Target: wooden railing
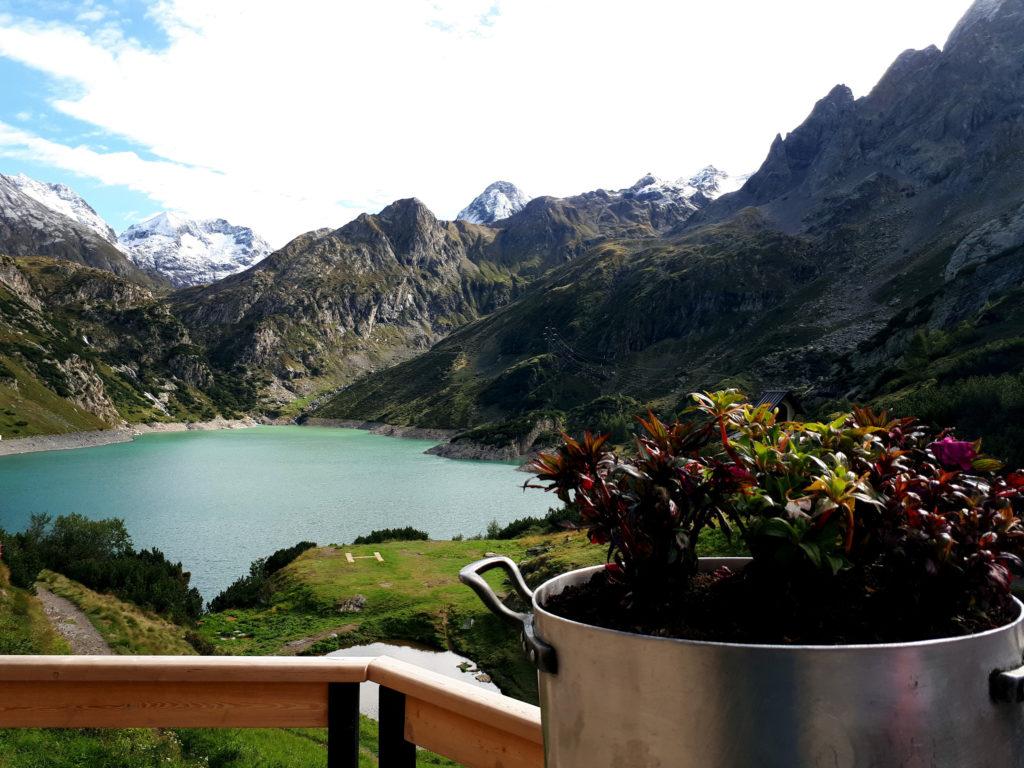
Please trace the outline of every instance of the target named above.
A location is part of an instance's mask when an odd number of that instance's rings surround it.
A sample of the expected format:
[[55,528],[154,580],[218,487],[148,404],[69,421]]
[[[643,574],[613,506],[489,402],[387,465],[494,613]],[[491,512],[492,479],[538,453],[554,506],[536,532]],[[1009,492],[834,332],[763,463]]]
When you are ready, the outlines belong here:
[[327,764],[332,768],[353,768],[358,765],[358,731],[359,683],[370,681],[380,684],[379,727],[379,765],[383,768],[412,768],[417,745],[473,768],[540,768],[544,765],[539,708],[391,658],[88,656],[0,656],[0,727],[73,728],[195,727],[212,728],[320,727],[328,728]]

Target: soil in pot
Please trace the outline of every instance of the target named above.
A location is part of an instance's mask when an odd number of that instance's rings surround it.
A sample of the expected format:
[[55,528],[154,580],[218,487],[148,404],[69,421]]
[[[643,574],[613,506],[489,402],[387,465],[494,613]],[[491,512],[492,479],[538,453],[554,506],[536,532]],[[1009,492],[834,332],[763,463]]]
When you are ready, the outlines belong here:
[[[1008,595],[1004,605],[981,616],[945,597],[949,593],[937,588],[932,595],[896,594],[882,587],[893,579],[874,578],[872,573],[841,573],[831,579],[814,578],[781,580],[750,566],[737,573],[724,568],[711,573],[701,573],[688,584],[665,588],[633,591],[609,577],[608,571],[598,572],[588,583],[569,587],[545,601],[544,609],[570,620],[616,630],[661,637],[754,644],[798,644],[817,645],[893,643],[966,635],[1001,627],[1017,618],[1017,606]],[[664,597],[650,598],[655,591]]]

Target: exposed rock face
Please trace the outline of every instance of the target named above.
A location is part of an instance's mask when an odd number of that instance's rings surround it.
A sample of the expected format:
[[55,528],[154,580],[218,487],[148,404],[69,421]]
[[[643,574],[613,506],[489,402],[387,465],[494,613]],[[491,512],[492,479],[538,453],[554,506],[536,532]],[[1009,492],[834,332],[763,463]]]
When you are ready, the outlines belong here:
[[207,284],[249,268],[264,258],[271,250],[267,243],[249,228],[230,224],[223,219],[205,220],[191,220],[169,212],[163,212],[131,227],[121,234],[118,240],[135,264],[147,272],[164,276],[176,287]]
[[0,255],[0,284],[8,290],[21,301],[33,310],[38,311],[42,309],[42,302],[34,293],[32,287],[24,275],[18,268],[14,260],[4,255]]
[[90,363],[83,360],[75,353],[64,360],[57,360],[54,365],[63,374],[67,391],[65,396],[80,408],[97,416],[111,426],[123,423],[119,413],[107,395],[103,383]]
[[506,181],[496,181],[490,185],[465,208],[458,214],[457,219],[476,224],[491,224],[497,221],[505,219],[520,211],[529,202],[530,197],[515,185]]

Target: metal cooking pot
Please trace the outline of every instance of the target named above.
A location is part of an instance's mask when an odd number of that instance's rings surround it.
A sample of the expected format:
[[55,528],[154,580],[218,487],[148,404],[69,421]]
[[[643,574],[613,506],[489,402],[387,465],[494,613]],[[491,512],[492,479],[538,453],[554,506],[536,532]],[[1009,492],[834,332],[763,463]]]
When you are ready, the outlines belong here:
[[[576,570],[552,579],[531,593],[512,560],[494,556],[466,566],[459,575],[493,612],[520,627],[526,651],[538,669],[547,768],[1024,768],[1024,612],[1002,628],[968,636],[897,644],[817,646],[753,645],[657,638],[586,625],[551,614],[543,608],[548,599],[569,586],[586,582],[601,566]],[[515,589],[533,605],[530,613],[516,613],[502,603],[481,575],[496,568],[507,572]],[[704,558],[700,568],[743,567],[748,560],[741,558]]]

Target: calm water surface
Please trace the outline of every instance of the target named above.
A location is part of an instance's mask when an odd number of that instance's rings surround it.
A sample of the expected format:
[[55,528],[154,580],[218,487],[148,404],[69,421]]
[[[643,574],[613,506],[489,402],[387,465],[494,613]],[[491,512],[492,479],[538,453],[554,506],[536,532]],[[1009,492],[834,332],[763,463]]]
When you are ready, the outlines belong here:
[[458,461],[423,454],[433,442],[383,437],[359,430],[287,426],[233,430],[152,434],[128,443],[91,448],[0,457],[0,527],[13,531],[23,529],[32,513],[67,514],[75,511],[91,518],[123,517],[137,547],[156,547],[192,572],[194,582],[207,600],[245,572],[252,560],[305,539],[323,544],[347,542],[375,528],[415,526],[438,538],[481,533],[491,519],[505,523],[522,516],[543,514],[553,499],[542,491],[521,491],[526,476],[507,463]]
[[[477,670],[474,662],[451,651],[440,651],[403,643],[387,643],[383,642],[351,647],[328,653],[327,656],[344,657],[371,657],[386,655],[493,692],[500,692],[499,688],[484,674]],[[360,685],[360,712],[377,720],[379,709],[379,684],[371,682],[365,682]]]

